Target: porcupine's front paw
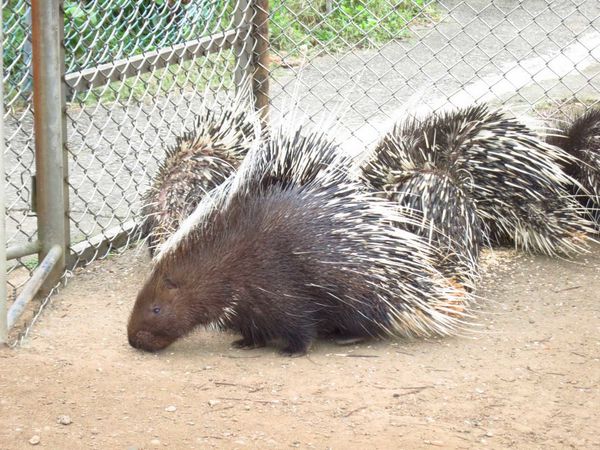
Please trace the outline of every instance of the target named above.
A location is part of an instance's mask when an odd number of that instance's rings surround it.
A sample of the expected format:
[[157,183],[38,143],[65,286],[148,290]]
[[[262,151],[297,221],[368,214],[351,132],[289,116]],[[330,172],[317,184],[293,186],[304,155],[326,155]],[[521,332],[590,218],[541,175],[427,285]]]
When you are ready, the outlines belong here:
[[244,349],[248,349],[246,350],[260,348],[267,346],[266,345],[265,341],[248,338],[243,338],[232,342],[231,345],[233,348]]
[[301,357],[306,355],[308,349],[306,348],[300,350],[296,350],[295,348],[288,346],[279,351],[282,356],[295,357]]
[[285,356],[296,357],[304,356],[308,351],[308,349],[311,343],[311,340],[299,339],[292,339],[288,341],[288,345],[281,350],[280,353]]

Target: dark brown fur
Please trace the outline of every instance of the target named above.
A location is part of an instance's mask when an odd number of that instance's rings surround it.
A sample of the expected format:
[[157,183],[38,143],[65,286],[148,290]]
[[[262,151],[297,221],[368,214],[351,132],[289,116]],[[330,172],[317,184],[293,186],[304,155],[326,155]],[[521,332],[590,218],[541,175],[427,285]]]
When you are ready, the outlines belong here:
[[[200,236],[194,239],[193,250],[185,246],[158,262],[150,277],[138,295],[128,328],[131,346],[151,351],[162,349],[197,326],[216,323],[241,333],[244,338],[234,344],[243,347],[265,346],[271,340],[283,340],[288,344],[283,351],[289,354],[304,353],[316,334],[334,332],[332,323],[347,320],[344,326],[352,335],[367,334],[365,330],[377,330],[373,323],[361,324],[355,312],[340,310],[335,299],[326,297],[315,287],[306,287],[308,279],[319,285],[326,279],[336,277],[340,280],[339,295],[347,295],[346,289],[356,289],[357,295],[365,290],[334,267],[327,272],[322,265],[302,255],[295,255],[295,250],[302,249],[312,254],[321,253],[318,248],[325,249],[333,244],[318,240],[319,228],[332,228],[331,219],[323,218],[318,203],[309,204],[302,194],[283,190],[273,192],[252,202],[236,205],[227,215],[218,214],[212,226],[222,231],[215,240],[201,240]],[[228,318],[223,316],[226,307],[236,312]],[[377,317],[376,311],[369,311],[368,317]],[[338,320],[331,320],[336,315],[340,315]],[[160,313],[153,312],[158,306]]]

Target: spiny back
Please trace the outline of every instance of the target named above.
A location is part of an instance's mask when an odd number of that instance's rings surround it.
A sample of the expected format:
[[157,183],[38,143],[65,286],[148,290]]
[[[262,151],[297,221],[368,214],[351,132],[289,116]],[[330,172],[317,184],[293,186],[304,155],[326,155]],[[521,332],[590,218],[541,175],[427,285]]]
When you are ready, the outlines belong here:
[[[561,164],[573,160],[565,151],[544,142],[526,126],[498,111],[490,110],[486,105],[479,105],[401,123],[384,139],[376,152],[378,164],[365,172],[366,179],[376,187],[384,189],[384,184],[393,184],[417,171],[430,171],[445,175],[474,202],[479,217],[496,240],[512,242],[525,249],[552,254],[582,251],[585,234],[590,230],[590,223],[581,217],[578,205],[568,193],[568,188],[577,182],[562,171]],[[383,170],[388,164],[393,170]]]
[[558,132],[548,136],[547,141],[563,149],[576,159],[566,162],[563,166],[566,173],[581,183],[582,190],[579,186],[573,186],[572,193],[576,195],[580,202],[595,220],[597,230],[600,230],[600,108],[593,108],[577,115],[574,119],[553,125]]

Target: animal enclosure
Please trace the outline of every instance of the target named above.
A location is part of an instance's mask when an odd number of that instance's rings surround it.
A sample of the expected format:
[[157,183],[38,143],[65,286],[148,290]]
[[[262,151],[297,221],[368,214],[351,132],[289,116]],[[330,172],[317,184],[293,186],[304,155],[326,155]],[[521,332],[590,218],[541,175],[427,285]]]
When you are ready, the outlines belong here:
[[[141,197],[166,149],[178,135],[191,126],[202,102],[236,89],[245,76],[252,80],[257,107],[270,105],[264,119],[275,123],[294,105],[315,125],[332,116],[339,117],[337,135],[350,151],[359,151],[377,140],[407,105],[434,109],[480,101],[503,104],[517,114],[534,116],[539,112],[562,110],[576,101],[593,107],[600,97],[600,6],[596,0],[461,0],[263,1],[241,0],[143,1],[112,0],[31,2],[27,0],[3,0],[4,201],[6,208],[6,296],[1,305],[12,305],[20,294],[30,298],[40,284],[46,299],[59,280],[65,281],[74,269],[123,248],[137,239]],[[43,269],[42,278],[31,280],[36,268]]]

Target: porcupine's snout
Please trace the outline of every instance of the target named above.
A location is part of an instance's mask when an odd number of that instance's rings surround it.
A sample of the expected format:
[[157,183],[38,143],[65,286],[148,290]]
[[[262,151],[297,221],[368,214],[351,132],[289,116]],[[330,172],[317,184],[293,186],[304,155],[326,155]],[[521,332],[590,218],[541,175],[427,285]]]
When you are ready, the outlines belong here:
[[143,351],[154,352],[161,350],[169,346],[174,340],[166,336],[156,335],[151,332],[143,330],[131,333],[128,333],[128,340],[130,345],[135,348]]

